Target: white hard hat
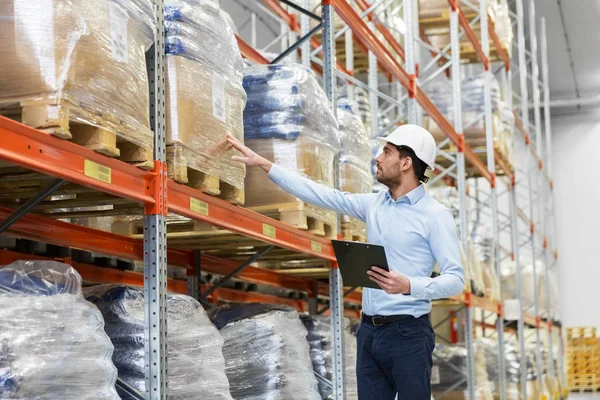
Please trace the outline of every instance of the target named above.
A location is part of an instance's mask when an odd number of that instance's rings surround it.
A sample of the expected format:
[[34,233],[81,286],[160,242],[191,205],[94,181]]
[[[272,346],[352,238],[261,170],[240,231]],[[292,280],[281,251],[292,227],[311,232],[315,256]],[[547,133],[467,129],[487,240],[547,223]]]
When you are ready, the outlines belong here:
[[409,148],[414,151],[415,155],[429,167],[427,168],[433,170],[436,157],[436,144],[434,139],[430,132],[420,126],[411,124],[406,124],[397,128],[390,134],[386,137],[377,138],[378,142],[382,145],[390,143],[396,146],[404,146]]

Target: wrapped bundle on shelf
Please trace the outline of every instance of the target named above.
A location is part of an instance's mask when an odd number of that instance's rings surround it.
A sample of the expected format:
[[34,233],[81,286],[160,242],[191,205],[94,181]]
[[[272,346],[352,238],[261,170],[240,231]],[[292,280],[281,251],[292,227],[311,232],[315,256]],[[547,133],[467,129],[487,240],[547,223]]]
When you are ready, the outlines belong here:
[[0,399],[12,399],[119,400],[115,386],[117,371],[111,359],[114,348],[103,329],[104,321],[98,309],[83,298],[81,290],[81,277],[71,266],[53,261],[18,261],[0,269]]
[[[229,390],[229,385],[225,372],[225,364],[222,351],[223,340],[208,318],[200,303],[188,296],[173,294],[167,297],[168,324],[167,345],[169,364],[168,368],[169,398],[181,400],[203,398],[219,400],[232,399]],[[144,325],[144,291],[122,285],[102,285],[85,289],[85,294],[87,299],[97,305],[104,316],[106,323],[105,330],[115,346],[113,360],[123,380],[141,393],[145,393]]]
[[167,161],[169,165],[169,176],[177,182],[183,183],[213,195],[218,195],[235,204],[244,204],[244,183],[245,169],[243,164],[230,160],[235,151],[227,149],[226,134],[230,134],[243,141],[243,113],[246,97],[241,85],[243,74],[243,63],[234,35],[225,15],[215,0],[167,0],[165,6],[166,58],[166,75]]
[[[152,168],[152,152],[153,134],[149,127],[149,96],[145,54],[154,40],[155,22],[152,0],[125,0],[116,2],[108,0],[50,0],[31,2],[0,0],[0,43],[4,52],[0,64],[0,103],[2,113],[19,118],[26,124],[46,131],[62,138],[69,139],[99,152],[131,162],[145,162],[143,166]],[[125,142],[117,147],[117,135],[119,142]]]
[[[310,352],[314,371],[318,374],[332,382],[333,373],[332,368],[332,332],[329,317],[319,316],[301,315],[301,319],[308,332],[307,340],[310,346]],[[344,342],[345,378],[345,399],[350,400],[354,400],[358,398],[356,376],[356,357],[357,351],[355,335],[351,331],[352,325],[350,319],[345,319]],[[319,380],[319,389],[322,399],[333,399],[333,389]]]
[[[341,191],[351,193],[372,193],[373,179],[370,169],[371,165],[371,151],[367,134],[361,119],[356,115],[354,109],[357,105],[345,100],[339,100],[337,110],[337,117],[341,146],[339,154],[339,187]],[[366,223],[351,217],[343,216],[342,233],[345,240],[358,240],[367,241]]]
[[[433,355],[432,384],[432,392],[439,393],[453,387],[455,392],[453,398],[457,399],[462,398],[467,399],[466,391],[467,387],[466,379],[467,367],[467,351],[464,345],[444,345],[437,342]],[[476,400],[493,400],[492,387],[487,372],[485,349],[483,345],[476,340],[473,346],[474,354],[475,388]],[[464,379],[463,383],[456,388],[455,384]]]
[[[371,109],[369,95],[365,89],[354,85],[353,90],[353,101],[356,105],[354,112],[359,115],[369,138],[373,138],[377,137],[378,132],[372,132],[371,125]],[[338,101],[344,100],[349,102],[348,89],[351,86],[343,86],[338,96]]]
[[[334,159],[340,148],[340,143],[337,125],[329,103],[314,74],[303,65],[281,65],[256,66],[245,69],[244,85],[249,99],[244,114],[244,127],[246,144],[259,154],[283,167],[330,187],[334,186]],[[308,229],[305,213],[332,228],[335,224],[335,213],[306,206],[293,196],[285,192],[272,182],[264,172],[256,169],[249,169],[246,178],[246,205],[264,213],[281,214],[280,219],[304,229]],[[291,212],[284,216],[284,211]]]
[[[486,147],[486,134],[484,113],[485,109],[484,84],[485,75],[481,74],[465,79],[461,84],[461,98],[463,126],[470,125],[464,132],[466,143],[473,148]],[[491,77],[490,81],[492,112],[492,131],[494,139],[494,147],[511,166],[513,155],[514,117],[509,106],[502,101],[499,83],[495,77]],[[454,121],[454,108],[451,81],[446,80],[437,82],[432,88],[429,94],[432,101],[452,125]],[[447,137],[430,117],[426,116],[424,120],[424,127],[430,131],[438,143]],[[476,123],[471,124],[476,118],[480,118]]]
[[320,396],[317,381],[314,375],[307,337],[307,333],[296,311],[290,308],[254,303],[222,306],[210,310],[209,315],[215,325],[219,329],[224,340],[223,352],[225,359],[226,372],[230,382],[233,399],[256,400],[284,400],[289,399],[320,400]]

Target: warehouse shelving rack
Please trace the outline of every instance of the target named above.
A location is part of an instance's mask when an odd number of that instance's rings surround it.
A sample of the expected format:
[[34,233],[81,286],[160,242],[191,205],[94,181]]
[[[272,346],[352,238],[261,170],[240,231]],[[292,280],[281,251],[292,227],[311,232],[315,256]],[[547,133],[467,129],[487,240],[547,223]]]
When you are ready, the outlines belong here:
[[[467,196],[465,159],[472,165],[471,175],[485,178],[490,186],[486,201],[475,198],[481,205],[489,205],[493,228],[495,269],[500,283],[500,252],[504,252],[502,260],[513,259],[517,265],[516,280],[518,303],[522,313],[518,323],[518,335],[521,352],[525,353],[525,324],[535,327],[536,343],[537,373],[542,381],[540,329],[548,331],[550,359],[554,359],[552,341],[553,315],[546,315],[547,325],[542,326],[536,289],[533,314],[523,308],[521,294],[521,275],[520,256],[528,244],[534,262],[542,257],[547,261],[558,258],[543,227],[542,254],[535,253],[535,242],[540,240],[540,231],[535,235],[535,205],[543,205],[544,217],[539,221],[551,220],[552,210],[545,202],[550,197],[553,185],[539,156],[542,140],[537,140],[538,150],[533,146],[527,130],[533,128],[539,138],[541,130],[539,86],[543,87],[546,131],[546,158],[550,150],[550,127],[546,53],[547,45],[543,44],[544,80],[537,85],[533,99],[536,121],[535,125],[524,127],[517,115],[516,124],[524,134],[524,145],[517,146],[526,149],[526,163],[528,170],[518,169],[513,173],[508,162],[494,149],[492,126],[490,41],[494,43],[501,66],[495,73],[502,75],[504,98],[513,103],[511,62],[495,31],[494,22],[484,3],[449,1],[451,42],[445,50],[434,49],[418,26],[416,1],[403,0],[404,20],[408,28],[403,49],[377,17],[377,9],[384,1],[378,1],[371,5],[363,0],[356,1],[361,16],[352,7],[353,1],[323,1],[324,64],[332,66],[335,55],[333,38],[346,33],[346,73],[324,69],[325,87],[332,100],[336,98],[329,93],[337,77],[355,83],[349,79],[353,71],[353,43],[369,50],[369,90],[372,108],[372,129],[379,130],[377,122],[378,98],[391,103],[385,110],[390,113],[398,105],[398,115],[404,107],[398,104],[408,98],[408,123],[422,123],[422,115],[417,104],[431,116],[457,148],[455,154],[439,151],[453,163],[450,167],[439,166],[434,181],[449,175],[457,181],[462,213],[460,225],[463,248],[467,246],[466,200]],[[485,119],[487,146],[485,153],[487,165],[464,142],[460,94],[461,62],[459,40],[464,34],[468,37],[485,72],[485,112],[479,117]],[[473,308],[479,307],[496,314],[496,320],[499,354],[503,354],[503,338],[504,326],[502,302],[487,301],[466,293],[458,300],[466,305],[465,343],[468,350],[468,377],[469,398],[474,398],[473,343]],[[455,103],[454,127],[450,125],[427,98],[418,83],[423,85],[450,69]],[[408,92],[408,96],[399,95],[396,102],[380,94],[377,75],[381,71],[398,81]],[[516,19],[519,54],[525,51],[522,3],[511,16]],[[416,45],[422,45],[433,54],[437,54],[426,67],[419,71]],[[500,398],[506,398],[506,379],[503,366],[505,360],[499,356],[500,374]],[[333,36],[332,9],[348,24]],[[266,1],[286,23],[293,20],[283,7],[272,1]],[[506,250],[499,241],[501,231],[508,231],[513,250]],[[503,196],[507,196],[511,211],[502,213],[498,209],[498,200]],[[343,382],[336,381],[336,398],[341,398]],[[532,11],[530,24],[535,40],[536,20]],[[536,41],[532,39],[531,59],[537,58]],[[517,193],[522,186],[529,192],[524,201]],[[524,242],[519,226],[524,224],[529,238]],[[523,74],[523,57],[518,57],[521,76],[527,75],[527,66]],[[422,79],[418,76],[439,65],[427,78]],[[475,24],[480,24],[481,40],[474,33]],[[550,376],[557,376],[553,361],[549,366]],[[388,48],[375,35],[377,31],[383,34]],[[477,16],[471,20],[466,19],[464,9]],[[534,59],[533,79],[538,82],[536,61]],[[526,381],[526,364],[522,363],[522,381]],[[528,111],[528,98],[524,95],[521,104]],[[521,397],[527,398],[526,385],[522,385]],[[546,283],[546,297],[549,309],[549,289]],[[506,188],[500,191],[496,188],[501,181]],[[305,57],[303,63],[319,61]],[[371,23],[367,24],[360,19],[366,16]],[[562,363],[562,350],[557,358]],[[548,268],[544,269],[548,283]],[[308,32],[306,24],[301,33]],[[397,58],[404,60],[403,67]],[[394,121],[398,121],[404,116],[400,115]],[[541,192],[538,197],[533,194],[537,191]],[[554,397],[558,393],[546,393]],[[390,48],[396,52],[392,56]]]
[[[302,16],[300,23],[276,0],[263,0],[264,6],[281,20],[282,38],[297,32],[308,39],[296,45],[302,49],[302,61],[323,74],[327,94],[334,108],[336,80],[341,80],[369,90],[373,107],[373,128],[379,131],[376,117],[380,99],[388,104],[385,110],[396,115],[390,128],[407,114],[409,122],[420,123],[425,111],[444,132],[456,149],[455,154],[444,152],[452,165],[438,166],[436,180],[449,176],[457,182],[462,210],[466,210],[467,192],[466,176],[480,176],[490,183],[489,197],[494,228],[496,270],[499,274],[500,233],[496,183],[504,180],[511,201],[510,222],[513,248],[504,256],[514,258],[518,267],[520,250],[526,249],[523,240],[527,240],[534,259],[557,260],[557,254],[553,247],[551,203],[536,209],[551,195],[553,184],[549,177],[550,132],[548,87],[545,36],[542,36],[543,62],[543,81],[538,86],[536,49],[525,50],[522,0],[518,0],[513,14],[518,28],[520,98],[512,90],[512,61],[500,50],[506,91],[520,100],[520,109],[515,110],[529,165],[510,174],[506,161],[493,150],[489,80],[486,86],[487,165],[464,141],[460,107],[460,35],[467,35],[486,71],[491,74],[488,30],[497,49],[501,49],[491,23],[487,10],[467,2],[449,1],[451,44],[449,49],[434,49],[420,30],[416,0],[404,0],[403,7],[407,31],[405,46],[401,46],[397,36],[382,23],[376,15],[394,2],[379,0],[370,5],[367,1],[324,0],[322,10],[323,44],[309,35],[308,16]],[[23,206],[18,214],[4,207],[0,207],[0,216],[5,222],[0,230],[19,237],[131,259],[144,259],[144,275],[72,263],[85,279],[98,282],[122,282],[144,286],[146,294],[146,330],[147,398],[166,398],[166,291],[189,292],[196,297],[201,287],[198,282],[198,268],[227,276],[241,266],[195,252],[167,248],[165,215],[169,212],[214,225],[283,248],[320,258],[331,263],[329,287],[252,267],[241,268],[237,277],[247,281],[294,289],[309,293],[312,297],[329,296],[334,331],[335,399],[343,399],[343,301],[360,302],[358,293],[344,294],[330,242],[167,179],[165,161],[165,138],[162,0],[156,0],[157,41],[148,57],[149,73],[154,86],[151,104],[155,137],[155,166],[153,171],[144,171],[0,117],[0,133],[4,139],[0,152],[0,160],[58,179],[37,201],[43,200],[63,180],[142,204],[145,212],[144,240],[138,240],[28,214],[35,202]],[[469,353],[467,379],[470,399],[474,398],[473,343],[474,309],[479,308],[495,315],[500,350],[504,331],[502,303],[466,293],[453,299],[465,307],[465,343]],[[336,12],[346,24],[347,54],[353,54],[354,43],[369,52],[369,84],[354,78],[352,57],[347,58],[345,67],[335,61],[333,16]],[[453,127],[428,99],[421,87],[451,69],[456,114]],[[534,107],[540,105],[539,86],[544,92],[546,150],[542,152],[541,125],[538,106],[533,125],[529,121],[528,75],[534,75]],[[524,324],[534,326],[538,336],[542,327],[538,306],[533,314],[523,312],[518,325],[520,345],[524,346]],[[234,301],[272,301],[259,295],[219,289],[212,294]],[[167,260],[170,265],[186,266],[190,276],[188,286],[166,278]],[[243,55],[254,62],[265,63],[265,58],[238,36],[238,44]],[[378,71],[395,81],[395,97],[379,90]],[[424,68],[419,68],[419,45],[437,56]],[[466,249],[468,227],[466,213],[461,211],[461,241]],[[2,250],[0,257],[3,263],[23,256]],[[479,17],[470,21],[464,16],[463,7],[472,8]],[[477,38],[471,25],[481,23],[481,43]],[[551,333],[553,326],[553,316],[548,314],[545,330]],[[500,377],[501,398],[506,398],[504,377]],[[527,54],[535,67],[528,73]],[[287,302],[301,310],[306,304]],[[518,230],[519,225],[527,227],[524,234]],[[562,371],[562,349],[558,356]],[[550,351],[552,355],[552,337],[549,333]],[[523,188],[528,192],[518,201]],[[376,30],[383,35],[383,43],[376,34]],[[497,169],[506,173],[497,177]],[[369,18],[370,26],[362,20]],[[316,57],[322,51],[323,59]]]

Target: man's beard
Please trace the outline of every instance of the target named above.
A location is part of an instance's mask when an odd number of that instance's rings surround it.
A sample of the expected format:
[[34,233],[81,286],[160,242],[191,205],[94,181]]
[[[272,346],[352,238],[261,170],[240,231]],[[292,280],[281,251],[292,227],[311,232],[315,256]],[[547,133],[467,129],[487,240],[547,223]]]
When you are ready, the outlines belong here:
[[376,178],[378,182],[379,182],[384,185],[393,190],[399,186],[400,186],[401,182],[400,178],[400,174],[384,174],[383,170],[379,169],[377,170],[381,173],[379,173]]

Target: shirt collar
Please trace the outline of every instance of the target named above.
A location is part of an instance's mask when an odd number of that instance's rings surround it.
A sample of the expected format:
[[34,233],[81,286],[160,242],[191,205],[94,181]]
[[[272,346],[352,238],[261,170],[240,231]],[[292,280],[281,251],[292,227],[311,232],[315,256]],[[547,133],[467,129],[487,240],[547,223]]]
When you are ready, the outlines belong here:
[[408,203],[412,205],[416,204],[425,194],[424,184],[420,184],[419,186],[396,200],[393,199],[389,190],[386,193],[387,199],[393,203]]

